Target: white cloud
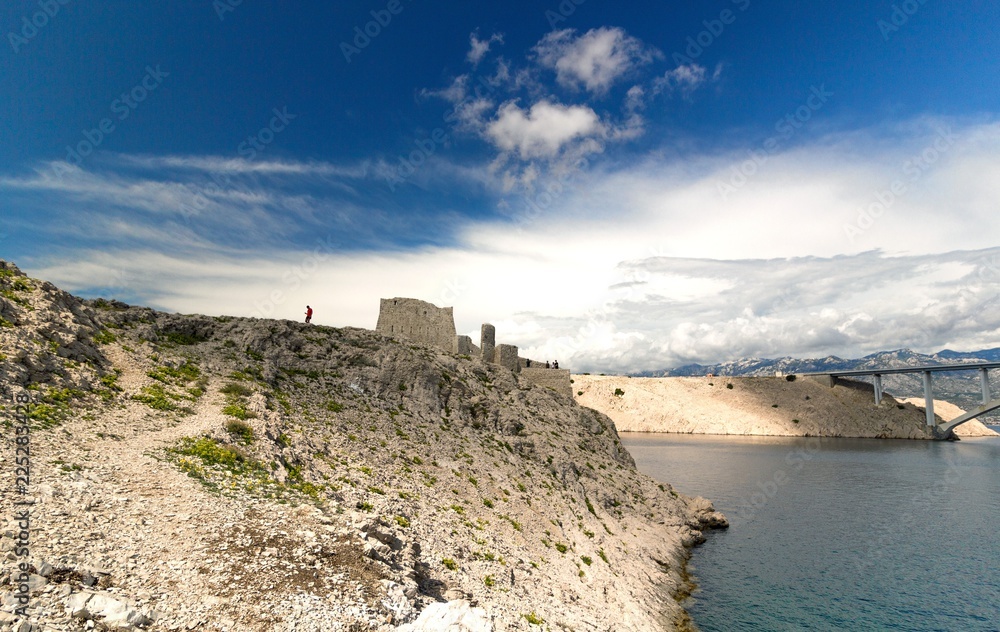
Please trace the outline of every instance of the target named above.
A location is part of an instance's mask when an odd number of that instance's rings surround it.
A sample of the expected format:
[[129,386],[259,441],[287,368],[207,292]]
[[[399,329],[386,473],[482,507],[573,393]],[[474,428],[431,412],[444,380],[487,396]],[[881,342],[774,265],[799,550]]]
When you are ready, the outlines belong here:
[[503,43],[503,35],[495,33],[485,40],[479,40],[477,31],[470,34],[470,49],[467,55],[467,60],[474,66],[478,65],[488,52],[493,43]]
[[684,96],[690,96],[695,90],[708,81],[717,81],[721,75],[721,66],[717,67],[714,73],[709,77],[706,68],[696,63],[681,65],[654,79],[652,86],[652,94],[656,94],[679,92]]
[[[205,236],[194,253],[180,238],[159,243],[144,232],[158,228],[152,213],[121,214],[114,219],[141,244],[118,243],[101,249],[83,247],[64,256],[17,263],[34,274],[74,289],[119,284],[124,270],[130,273],[127,293],[175,311],[253,315],[271,300],[270,315],[298,319],[306,302],[316,308],[318,323],[374,327],[379,297],[412,296],[454,307],[459,331],[472,331],[483,321],[503,323],[498,336],[540,359],[556,359],[575,370],[610,371],[658,369],[690,362],[710,363],[745,356],[859,354],[906,345],[921,350],[996,346],[1000,331],[1000,213],[991,212],[1000,196],[1000,125],[926,120],[889,128],[832,135],[769,155],[746,184],[724,199],[716,186],[747,158],[745,152],[665,158],[593,167],[581,178],[565,180],[535,212],[515,222],[447,219],[459,231],[447,247],[391,252],[343,252],[329,242],[286,244],[251,240],[240,247],[215,247]],[[853,242],[843,230],[898,179],[906,188]],[[92,192],[108,186],[122,205],[132,189],[125,179],[88,180],[82,173],[73,185]],[[510,153],[518,153],[521,141],[541,155],[550,150],[528,133],[510,136]],[[950,124],[954,141],[935,157],[926,151]],[[545,192],[554,182],[544,171],[519,172]],[[915,179],[905,174],[914,157],[935,158]],[[549,142],[563,154],[574,145],[561,141],[565,132]],[[519,110],[523,128],[533,130],[531,111]],[[279,198],[284,192],[263,186],[259,194]]]
[[493,143],[504,152],[515,152],[523,159],[556,157],[566,145],[581,138],[600,136],[605,129],[598,116],[593,110],[585,106],[567,106],[543,100],[534,104],[527,112],[512,101],[501,106],[496,117],[488,126],[486,133]]
[[639,66],[651,62],[655,53],[640,41],[619,28],[600,27],[577,37],[572,28],[548,33],[534,48],[540,65],[555,70],[558,82],[566,86],[582,86],[591,93],[603,94],[619,79]]

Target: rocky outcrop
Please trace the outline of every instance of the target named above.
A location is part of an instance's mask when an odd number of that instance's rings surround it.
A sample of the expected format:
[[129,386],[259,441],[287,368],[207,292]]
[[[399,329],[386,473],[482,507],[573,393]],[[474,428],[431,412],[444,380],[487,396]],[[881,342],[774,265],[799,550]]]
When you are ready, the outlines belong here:
[[[899,402],[886,394],[879,406],[875,404],[871,385],[840,379],[832,388],[809,379],[797,379],[793,376],[737,378],[733,377],[643,378],[573,375],[577,403],[607,414],[622,432],[665,432],[695,434],[933,439],[941,438],[927,428],[924,410],[905,400]],[[974,420],[959,428],[959,436],[996,436],[993,431]]]
[[[0,360],[6,419],[11,416],[10,395],[27,392],[32,398],[31,563],[36,579],[27,618],[14,616],[16,524],[9,522],[1,538],[0,618],[16,626],[232,630],[444,629],[645,631],[672,626],[686,617],[676,600],[688,589],[684,568],[689,548],[704,539],[703,530],[727,525],[704,499],[692,499],[637,472],[610,419],[492,364],[354,328],[335,329],[284,321],[168,314],[108,301],[81,301],[13,271],[1,277],[6,301]],[[14,514],[7,494],[0,509],[5,521]],[[58,351],[76,343],[73,357]]]

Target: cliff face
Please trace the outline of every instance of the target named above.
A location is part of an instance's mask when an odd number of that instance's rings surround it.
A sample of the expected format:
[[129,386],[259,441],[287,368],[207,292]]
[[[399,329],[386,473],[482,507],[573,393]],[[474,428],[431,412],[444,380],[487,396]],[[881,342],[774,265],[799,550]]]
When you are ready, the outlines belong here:
[[[621,431],[751,435],[931,439],[936,437],[927,429],[924,409],[888,396],[876,407],[871,385],[841,380],[832,388],[809,379],[789,381],[785,378],[749,377],[634,378],[574,375],[574,392],[579,403],[607,414]],[[974,419],[955,430],[959,436],[997,436],[994,432]]]
[[[650,630],[682,626],[687,618],[675,599],[686,590],[683,567],[689,547],[703,540],[702,529],[726,525],[706,500],[688,498],[638,473],[609,418],[498,367],[354,328],[335,329],[282,321],[166,314],[118,303],[80,301],[5,264],[0,269],[0,370],[5,423],[12,423],[14,393],[31,394],[31,623],[81,629],[89,618],[113,628],[237,630],[437,629],[427,621],[463,619],[466,630]],[[19,558],[9,554],[0,569],[1,623],[14,622],[12,596]],[[0,547],[13,551],[15,526],[9,523]],[[14,498],[5,492],[1,512],[8,523]]]

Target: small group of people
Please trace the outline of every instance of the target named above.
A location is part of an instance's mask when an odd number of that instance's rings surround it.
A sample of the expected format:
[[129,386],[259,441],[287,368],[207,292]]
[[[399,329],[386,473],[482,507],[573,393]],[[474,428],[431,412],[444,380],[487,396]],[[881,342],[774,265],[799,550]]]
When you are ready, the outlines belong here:
[[[559,365],[557,360],[552,361],[545,361],[545,368],[549,369],[550,368],[558,369]],[[532,362],[529,358],[526,362],[526,367],[529,368],[532,366]]]

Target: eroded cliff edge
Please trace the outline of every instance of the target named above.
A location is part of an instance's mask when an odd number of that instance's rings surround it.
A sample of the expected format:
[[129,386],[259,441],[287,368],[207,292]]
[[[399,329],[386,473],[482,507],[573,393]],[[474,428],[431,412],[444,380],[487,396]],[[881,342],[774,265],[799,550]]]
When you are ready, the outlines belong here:
[[[692,499],[637,472],[610,419],[546,389],[526,383],[504,368],[353,328],[334,329],[284,321],[177,315],[102,301],[85,302],[0,262],[0,368],[5,424],[12,423],[12,394],[31,393],[32,457],[31,622],[83,630],[89,620],[120,629],[286,630],[427,629],[428,613],[465,619],[468,629],[519,630],[541,629],[643,631],[686,626],[686,616],[676,600],[686,589],[683,568],[690,547],[703,540],[702,530],[726,525],[705,499]],[[12,495],[4,493],[1,591],[9,596],[18,559],[13,550]],[[4,599],[0,623],[17,623],[10,600]]]

